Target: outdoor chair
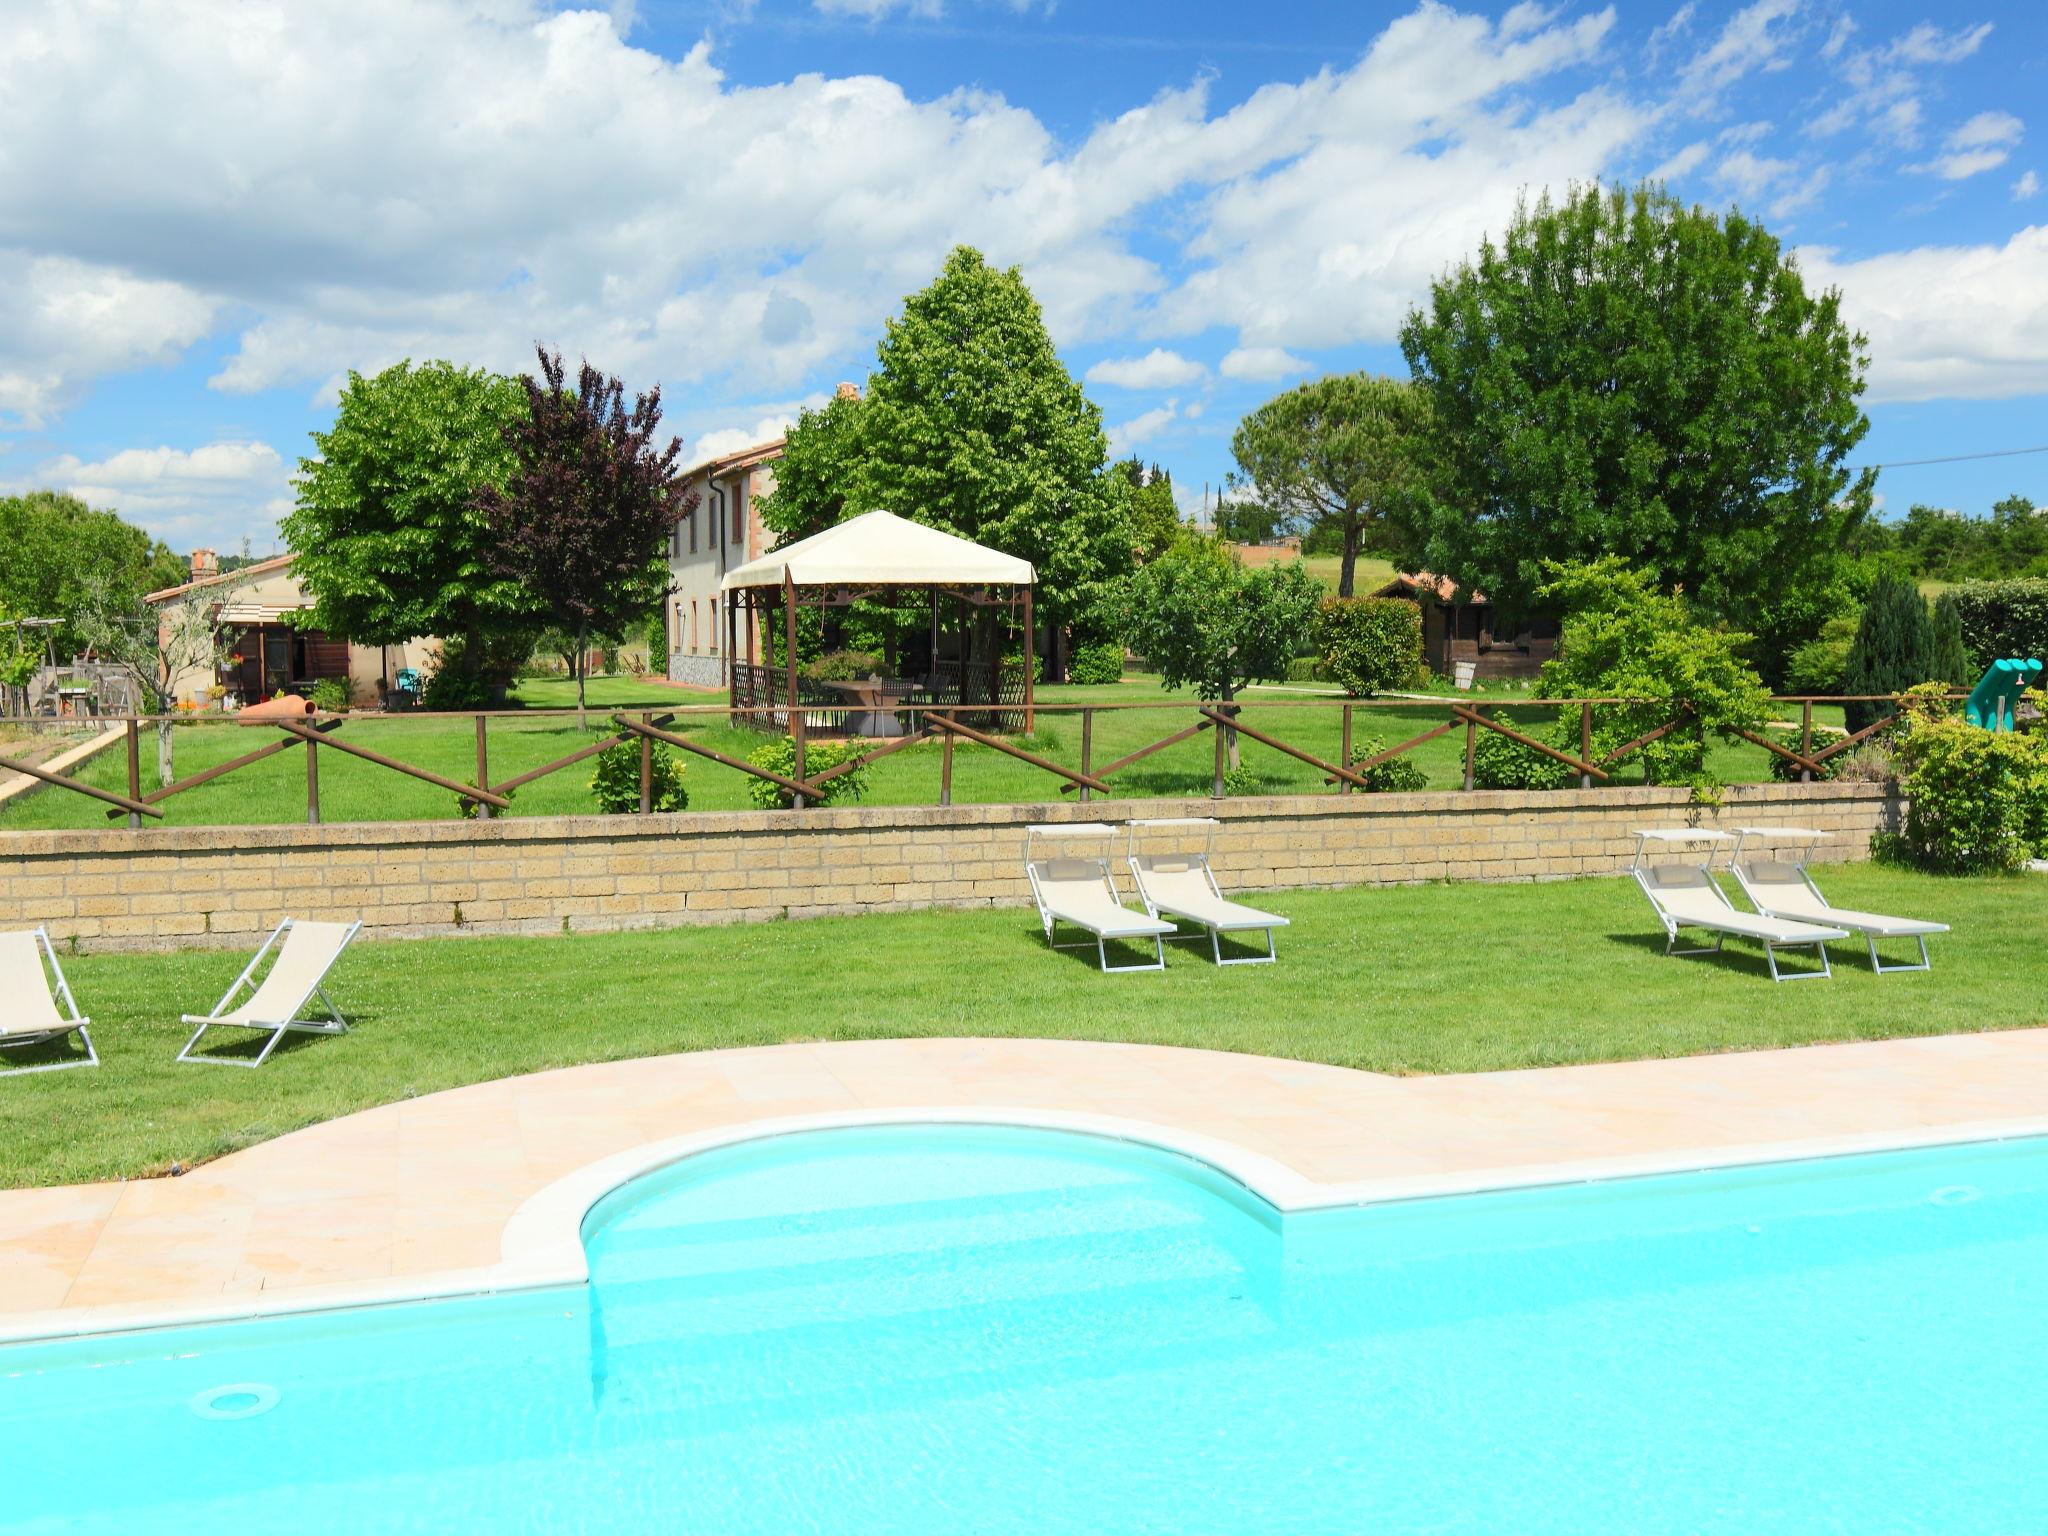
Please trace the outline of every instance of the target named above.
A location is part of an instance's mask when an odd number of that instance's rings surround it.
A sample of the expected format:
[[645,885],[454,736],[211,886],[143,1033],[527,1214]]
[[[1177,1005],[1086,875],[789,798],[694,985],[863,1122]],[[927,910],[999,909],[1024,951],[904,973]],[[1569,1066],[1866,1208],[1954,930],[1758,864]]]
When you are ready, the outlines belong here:
[[[1737,911],[1711,873],[1715,847],[1736,840],[1727,833],[1681,829],[1637,831],[1637,852],[1630,871],[1652,906],[1667,934],[1666,955],[1718,954],[1729,935],[1761,942],[1773,982],[1832,976],[1825,942],[1850,936],[1843,928]],[[1654,843],[1666,847],[1706,846],[1706,859],[1700,863],[1644,864],[1645,851]],[[1817,971],[1780,972],[1777,960],[1778,950],[1814,948],[1821,964]],[[1682,928],[1700,929],[1715,934],[1713,945],[1682,950],[1674,947]]]
[[58,1042],[75,1033],[84,1048],[85,1055],[36,1065],[0,1069],[0,1076],[23,1075],[99,1064],[88,1028],[90,1021],[79,1012],[46,930],[0,932],[0,1050],[13,1050]]
[[[177,1058],[181,1061],[251,1067],[260,1066],[289,1032],[337,1034],[347,1031],[347,1023],[324,989],[325,978],[360,927],[361,923],[306,922],[284,918],[209,1015],[183,1015],[183,1022],[199,1026]],[[206,1032],[216,1028],[246,1029],[270,1035],[256,1055],[250,1058],[193,1054]],[[303,1020],[298,1015],[316,995],[329,1014],[326,1020]],[[274,948],[278,954],[259,984],[252,978]],[[234,999],[246,986],[252,990],[247,1000],[231,1009]]]
[[[1123,905],[1112,878],[1108,853],[1116,837],[1115,828],[1098,823],[1028,825],[1026,841],[1026,872],[1049,945],[1055,949],[1085,949],[1093,942],[1101,969],[1106,973],[1164,970],[1163,939],[1176,931],[1171,924],[1130,910]],[[1096,838],[1105,840],[1105,853],[1099,857],[1053,856],[1034,858],[1034,842],[1041,837],[1050,840]],[[1111,966],[1106,955],[1107,940],[1145,941],[1155,944],[1154,962]],[[1093,940],[1059,944],[1054,931],[1061,922],[1091,934]]]
[[[1874,973],[1931,971],[1926,936],[1951,931],[1948,924],[1841,909],[1832,906],[1811,879],[1802,846],[1771,855],[1760,851],[1749,857],[1743,856],[1744,841],[1791,840],[1804,845],[1828,838],[1829,833],[1799,828],[1740,827],[1730,865],[1743,892],[1761,915],[1844,928],[1865,938]],[[1885,965],[1880,960],[1876,942],[1881,938],[1913,938],[1919,946],[1919,963]]]
[[[1216,965],[1273,963],[1277,958],[1273,931],[1290,920],[1225,898],[1211,866],[1216,819],[1210,817],[1135,819],[1128,823],[1128,863],[1140,898],[1149,915],[1195,923],[1194,933],[1173,932],[1172,939],[1197,940],[1208,937]],[[1207,843],[1201,853],[1146,853],[1138,848],[1139,829],[1205,828]],[[1221,953],[1221,935],[1227,932],[1264,932],[1268,953],[1226,959]]]

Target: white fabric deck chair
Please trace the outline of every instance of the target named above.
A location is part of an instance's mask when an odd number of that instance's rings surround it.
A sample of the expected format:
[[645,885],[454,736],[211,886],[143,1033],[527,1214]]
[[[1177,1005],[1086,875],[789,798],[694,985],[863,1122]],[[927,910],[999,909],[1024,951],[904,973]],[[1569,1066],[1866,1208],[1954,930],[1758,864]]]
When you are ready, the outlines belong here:
[[88,1028],[90,1021],[79,1012],[46,930],[0,933],[0,1050],[11,1050],[53,1043],[75,1033],[84,1047],[85,1055],[34,1065],[0,1069],[0,1076],[23,1075],[99,1064]]
[[[1151,917],[1183,920],[1198,925],[1193,933],[1174,932],[1170,937],[1187,941],[1208,938],[1216,965],[1272,963],[1277,959],[1273,930],[1289,924],[1289,919],[1226,899],[1214,875],[1211,860],[1216,819],[1208,817],[1133,819],[1128,824],[1128,863],[1140,898]],[[1180,851],[1144,852],[1139,849],[1140,833],[1168,833],[1203,828],[1206,844],[1199,854]],[[1220,953],[1222,933],[1264,931],[1268,953],[1227,959]]]
[[[1736,840],[1727,833],[1684,829],[1640,830],[1632,875],[1649,900],[1667,934],[1666,955],[1718,954],[1729,935],[1761,942],[1773,981],[1831,977],[1825,942],[1850,936],[1840,927],[1738,912],[1710,871],[1716,847]],[[1705,845],[1705,861],[1648,865],[1643,858],[1652,844],[1667,848]],[[1817,971],[1780,972],[1776,956],[1781,948],[1800,949],[1813,947],[1821,964]],[[1715,941],[1710,947],[1674,949],[1679,932],[1688,927],[1715,933]]]
[[[362,924],[306,921],[284,918],[209,1015],[183,1015],[183,1022],[199,1026],[177,1058],[181,1061],[253,1067],[261,1065],[289,1032],[336,1034],[347,1031],[347,1023],[325,991],[324,979]],[[256,1055],[250,1058],[192,1054],[208,1030],[222,1027],[268,1032],[270,1036]],[[327,1020],[302,1020],[298,1014],[317,995],[330,1016]],[[263,960],[275,947],[277,956],[259,984],[252,980]],[[230,1010],[235,997],[246,986],[254,989],[246,1001]]]
[[[1760,914],[1844,928],[1865,938],[1874,973],[1930,971],[1926,936],[1951,931],[1948,924],[1835,908],[1813,882],[1806,864],[1805,845],[1824,840],[1832,834],[1804,828],[1740,827],[1730,864],[1741,889]],[[1876,944],[1879,938],[1913,938],[1919,945],[1919,964],[1882,964]],[[1772,853],[1759,849],[1745,857],[1743,844],[1749,842],[1793,841],[1797,846]]]
[[[1103,972],[1164,970],[1163,939],[1174,932],[1173,925],[1124,908],[1111,874],[1109,855],[1117,835],[1114,828],[1101,822],[1027,825],[1026,872],[1049,945],[1056,949],[1086,949],[1090,941],[1063,944],[1055,941],[1055,926],[1062,922],[1090,933]],[[1037,839],[1050,840],[1099,838],[1105,842],[1102,856],[1034,856]],[[1151,941],[1155,949],[1155,962],[1111,966],[1105,948],[1108,940]]]

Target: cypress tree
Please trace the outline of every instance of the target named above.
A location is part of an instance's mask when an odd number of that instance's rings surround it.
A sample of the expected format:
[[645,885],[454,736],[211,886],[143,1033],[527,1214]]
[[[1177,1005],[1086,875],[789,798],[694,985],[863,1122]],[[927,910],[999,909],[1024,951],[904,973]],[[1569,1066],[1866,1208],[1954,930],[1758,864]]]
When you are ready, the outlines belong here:
[[[1900,693],[1911,686],[1929,680],[1933,657],[1933,635],[1927,605],[1913,581],[1890,573],[1877,579],[1867,597],[1845,667],[1844,692],[1851,695]],[[1844,707],[1850,730],[1859,730],[1896,711],[1888,704],[1852,703]]]
[[1964,637],[1960,608],[1951,594],[1944,592],[1935,602],[1932,613],[1929,679],[1948,683],[1954,688],[1967,689],[1973,684],[1976,668],[1972,665]]

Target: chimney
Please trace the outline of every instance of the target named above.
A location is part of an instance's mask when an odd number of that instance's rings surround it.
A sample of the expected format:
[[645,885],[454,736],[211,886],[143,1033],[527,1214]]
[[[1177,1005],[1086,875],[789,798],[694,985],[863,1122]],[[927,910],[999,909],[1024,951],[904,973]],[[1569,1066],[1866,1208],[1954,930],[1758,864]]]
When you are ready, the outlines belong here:
[[191,552],[190,561],[191,579],[198,580],[220,574],[217,553],[211,549],[197,548]]
[[861,390],[857,384],[850,382],[843,381],[838,384],[835,392],[837,398],[858,401],[861,397]]

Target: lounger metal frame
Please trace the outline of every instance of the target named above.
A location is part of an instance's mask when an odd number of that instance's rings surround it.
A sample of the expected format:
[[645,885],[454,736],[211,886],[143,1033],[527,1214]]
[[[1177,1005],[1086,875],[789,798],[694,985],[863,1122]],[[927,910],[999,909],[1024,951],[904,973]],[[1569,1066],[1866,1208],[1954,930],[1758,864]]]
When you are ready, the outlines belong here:
[[[1831,978],[1831,965],[1824,940],[1775,941],[1760,937],[1773,983],[1789,980]],[[1682,949],[1674,947],[1681,928],[1698,926],[1672,914],[1658,897],[1643,865],[1643,856],[1653,835],[1639,832],[1631,874],[1648,899],[1667,933],[1666,956],[1681,957],[1721,954],[1728,933],[1712,929],[1716,936],[1713,945]],[[1730,914],[1741,916],[1711,873],[1715,843],[1734,840],[1726,833],[1700,832],[1683,840],[1708,844],[1707,858],[1701,867],[1708,875],[1707,885]],[[1810,947],[1816,949],[1821,967],[1814,971],[1781,972],[1776,957],[1778,949],[1801,950]],[[1674,836],[1657,839],[1669,843],[1682,841]]]
[[[1137,828],[1202,825],[1208,834],[1205,848],[1198,861],[1207,885],[1219,901],[1230,901],[1216,881],[1211,863],[1217,819],[1212,817],[1172,818],[1133,819],[1126,823],[1127,861],[1139,899],[1152,918],[1173,924],[1176,931],[1166,937],[1168,941],[1197,942],[1206,936],[1211,942],[1213,962],[1219,966],[1277,963],[1274,929],[1277,925],[1266,922],[1228,930],[1234,932],[1263,931],[1268,947],[1267,954],[1225,959],[1220,950],[1220,928],[1156,907],[1142,877],[1136,846]],[[1180,931],[1181,922],[1198,922],[1195,932]]]
[[[1060,943],[1053,937],[1060,919],[1049,910],[1040,887],[1036,863],[1032,855],[1032,839],[1037,836],[1107,836],[1113,847],[1115,831],[1106,824],[1035,824],[1026,827],[1026,872],[1049,947],[1056,950],[1084,950],[1090,946],[1088,941]],[[1107,960],[1105,935],[1092,933],[1093,947],[1097,948],[1100,970],[1109,974],[1165,970],[1162,934],[1149,935],[1155,946],[1155,962],[1112,965]],[[1121,907],[1122,899],[1114,884],[1108,855],[1090,860],[1097,865],[1105,887],[1114,902]],[[1135,943],[1145,935],[1136,935],[1122,941]],[[1068,926],[1080,926],[1068,920]]]
[[[351,923],[313,990],[294,1012],[301,1010],[316,995],[331,1016],[326,1020],[240,1021],[221,1018],[245,984],[254,989],[251,978],[263,960],[296,923],[294,918],[283,919],[216,1005],[210,1016],[182,1015],[182,1022],[199,1025],[176,1059],[181,1062],[254,1068],[263,1064],[289,1032],[337,1035],[348,1031],[348,1023],[325,990],[326,976],[361,928],[361,920]],[[254,1058],[195,1055],[193,1051],[207,1031],[213,1028],[237,1028],[271,1032],[271,1037]]]
[[75,1033],[85,1048],[86,1056],[32,1066],[0,1069],[0,1077],[26,1075],[98,1065],[99,1059],[89,1033],[89,1018],[81,1014],[45,927],[37,927],[33,934],[54,979],[57,997],[61,999],[67,1022],[60,1028],[24,1033],[0,1040],[0,1049],[13,1050],[48,1044]]
[[[1730,854],[1730,867],[1741,889],[1761,914],[1774,915],[1766,912],[1767,897],[1759,894],[1745,875],[1740,856],[1743,842],[1753,836],[1797,837],[1815,841],[1829,834],[1803,829],[1738,827],[1735,847]],[[1919,964],[1882,964],[1876,943],[1877,935],[1866,929],[1857,930],[1866,942],[1872,969],[1875,974],[1931,972],[1931,962],[1925,934],[1894,935],[1916,939],[1919,951]],[[1803,846],[1795,845],[1791,850],[1797,857],[1775,862],[1790,862],[1798,871],[1802,882],[1824,909],[1832,905],[1810,877]]]

